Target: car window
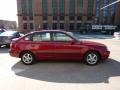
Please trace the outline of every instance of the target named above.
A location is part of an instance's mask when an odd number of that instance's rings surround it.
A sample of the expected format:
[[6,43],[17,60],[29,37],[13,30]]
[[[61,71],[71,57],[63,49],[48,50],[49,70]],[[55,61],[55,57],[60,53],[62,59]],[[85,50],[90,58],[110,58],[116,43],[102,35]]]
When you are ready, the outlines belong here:
[[50,41],[50,33],[35,33],[33,36],[33,41]]
[[31,41],[31,39],[32,35],[29,35],[25,37],[24,40],[27,41]]
[[54,41],[72,41],[72,38],[63,33],[53,33],[53,37]]

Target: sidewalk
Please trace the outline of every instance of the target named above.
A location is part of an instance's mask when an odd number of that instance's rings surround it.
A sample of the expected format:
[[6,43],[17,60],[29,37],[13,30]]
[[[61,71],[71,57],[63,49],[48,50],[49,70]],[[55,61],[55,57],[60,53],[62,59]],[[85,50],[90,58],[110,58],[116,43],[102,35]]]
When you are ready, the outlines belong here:
[[85,35],[78,33],[73,33],[73,35],[79,39],[113,39],[114,38],[113,35],[105,35],[97,33],[91,34],[93,33],[85,34]]
[[111,35],[75,35],[77,38],[82,39],[113,39],[113,36]]

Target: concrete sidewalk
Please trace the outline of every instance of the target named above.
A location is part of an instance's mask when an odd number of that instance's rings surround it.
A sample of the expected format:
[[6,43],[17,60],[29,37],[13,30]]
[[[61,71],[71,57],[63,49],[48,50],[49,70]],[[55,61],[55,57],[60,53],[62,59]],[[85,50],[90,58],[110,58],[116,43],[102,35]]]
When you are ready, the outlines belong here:
[[113,35],[85,35],[75,34],[74,36],[80,39],[113,39],[114,38]]

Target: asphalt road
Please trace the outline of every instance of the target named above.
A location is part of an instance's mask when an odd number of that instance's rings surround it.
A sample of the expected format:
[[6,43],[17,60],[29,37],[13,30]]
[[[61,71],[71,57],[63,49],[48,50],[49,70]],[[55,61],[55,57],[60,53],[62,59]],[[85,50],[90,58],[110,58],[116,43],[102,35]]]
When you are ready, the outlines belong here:
[[20,61],[20,59],[9,56],[8,52],[8,48],[0,48],[0,90],[120,90],[120,45],[120,40],[116,40],[107,38],[103,39],[104,38],[92,38],[91,40],[99,42],[106,44],[109,48],[111,52],[109,59],[103,62],[100,62],[98,65],[94,66],[89,66],[81,62],[55,62],[51,61],[47,62],[39,62],[33,65],[27,66],[23,65]]

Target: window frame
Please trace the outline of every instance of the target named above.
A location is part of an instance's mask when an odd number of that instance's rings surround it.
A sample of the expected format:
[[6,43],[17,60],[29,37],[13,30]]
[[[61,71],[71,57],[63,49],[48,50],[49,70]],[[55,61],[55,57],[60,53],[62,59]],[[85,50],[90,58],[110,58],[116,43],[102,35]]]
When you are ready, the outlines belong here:
[[[34,42],[51,42],[52,40],[51,33],[49,32],[36,32],[32,34],[31,40]],[[46,41],[46,40],[37,41],[33,41],[33,37],[35,34],[39,34],[37,33],[41,34],[45,33],[49,33],[50,35],[50,40]]]
[[[52,41],[55,42],[70,42],[75,41],[75,39],[68,35],[68,34],[60,32],[52,32]],[[54,40],[54,34],[55,34],[58,33],[63,34],[71,39],[72,40],[66,41],[62,40],[56,41],[58,40]]]

